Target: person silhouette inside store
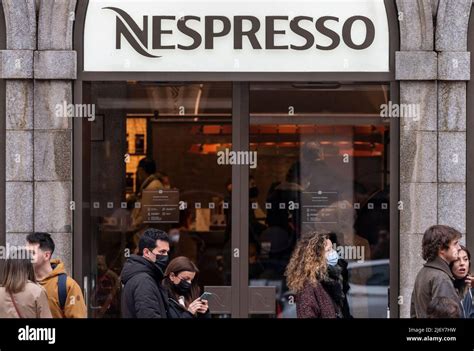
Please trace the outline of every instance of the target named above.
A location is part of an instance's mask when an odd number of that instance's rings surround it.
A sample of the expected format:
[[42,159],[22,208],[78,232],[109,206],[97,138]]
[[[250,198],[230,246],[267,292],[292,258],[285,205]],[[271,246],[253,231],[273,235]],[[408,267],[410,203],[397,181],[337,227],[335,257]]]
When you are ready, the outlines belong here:
[[300,206],[292,208],[291,203],[296,204],[301,202],[301,194],[304,189],[302,185],[306,177],[301,176],[301,166],[298,160],[289,169],[283,182],[273,184],[267,197],[267,201],[271,206],[267,211],[266,221],[268,228],[263,231],[260,238],[261,254],[261,259],[265,269],[264,276],[269,279],[273,279],[282,277],[294,246],[300,233]]
[[[322,206],[311,220],[303,223],[302,233],[321,232],[333,232],[337,235],[338,241],[342,246],[350,246],[363,248],[364,255],[363,259],[367,260],[370,259],[370,246],[368,240],[358,235],[354,229],[354,225],[356,218],[356,213],[353,207],[354,189],[354,183],[351,177],[343,177],[332,169],[325,160],[323,149],[318,142],[307,142],[302,149],[302,172],[308,175],[308,181],[302,199],[303,207],[317,205]],[[315,203],[313,194],[320,192],[327,195],[327,202]]]
[[102,255],[97,255],[97,273],[98,271],[97,284],[93,296],[93,303],[97,309],[94,312],[94,318],[101,318],[105,317],[114,318],[120,317],[120,279],[118,275],[108,267],[106,260],[106,256]]
[[[144,191],[151,191],[171,188],[169,176],[167,174],[158,172],[156,164],[154,160],[147,156],[139,161],[136,176],[136,193],[128,197],[127,200],[128,208],[131,209],[130,230],[132,238],[128,240],[134,248],[133,253],[136,254],[138,249],[138,243],[143,233],[147,228],[157,226],[144,223],[143,209],[150,205],[151,197],[147,201],[143,195]],[[169,231],[171,226],[166,224],[159,226],[160,230]],[[134,206],[137,202],[140,206]]]

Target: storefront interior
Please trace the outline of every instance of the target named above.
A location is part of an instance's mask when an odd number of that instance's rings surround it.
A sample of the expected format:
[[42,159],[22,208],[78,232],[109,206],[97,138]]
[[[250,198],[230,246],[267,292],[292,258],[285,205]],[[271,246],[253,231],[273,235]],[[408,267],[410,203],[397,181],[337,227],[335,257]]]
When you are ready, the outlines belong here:
[[[249,311],[250,317],[296,317],[292,294],[285,285],[284,272],[296,240],[314,231],[330,233],[335,245],[342,250],[346,264],[344,288],[353,317],[386,317],[388,304],[390,237],[389,209],[390,169],[390,121],[380,116],[381,107],[391,99],[389,85],[382,83],[248,83],[248,100],[236,100],[232,82],[199,83],[124,81],[120,82],[83,82],[83,102],[97,105],[94,122],[83,121],[83,176],[88,179],[82,195],[87,208],[83,212],[83,235],[89,235],[83,252],[90,252],[90,316],[97,318],[120,317],[120,272],[127,255],[136,252],[137,241],[143,227],[155,227],[169,232],[173,257],[183,255],[192,259],[200,269],[199,282],[202,287],[234,287],[232,237],[241,236],[248,239],[248,250],[245,261],[240,261],[248,286],[275,287],[274,308],[263,313]],[[134,214],[140,188],[148,175],[138,173],[138,163],[145,158],[157,165],[155,174],[165,189],[176,189],[179,194],[179,216],[168,223],[153,221],[137,225]],[[256,152],[254,163],[246,166],[219,163],[219,151],[232,150],[233,142],[239,137],[248,142],[247,151]],[[232,192],[248,192],[248,204],[238,204],[242,211],[248,211],[247,234],[232,229],[233,199]],[[249,167],[246,181],[235,177],[234,167]],[[248,102],[248,112],[235,117],[235,105]],[[246,119],[245,128],[234,129],[237,118]],[[234,316],[230,313],[213,313],[216,318]],[[216,302],[227,298],[217,295]]]

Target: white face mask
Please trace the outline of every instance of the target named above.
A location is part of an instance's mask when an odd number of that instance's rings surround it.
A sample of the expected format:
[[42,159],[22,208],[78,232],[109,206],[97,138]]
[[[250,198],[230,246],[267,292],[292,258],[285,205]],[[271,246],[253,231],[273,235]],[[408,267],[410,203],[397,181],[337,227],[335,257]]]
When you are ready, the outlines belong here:
[[331,266],[333,266],[337,265],[338,259],[339,261],[339,256],[336,250],[332,250],[326,253],[327,264]]

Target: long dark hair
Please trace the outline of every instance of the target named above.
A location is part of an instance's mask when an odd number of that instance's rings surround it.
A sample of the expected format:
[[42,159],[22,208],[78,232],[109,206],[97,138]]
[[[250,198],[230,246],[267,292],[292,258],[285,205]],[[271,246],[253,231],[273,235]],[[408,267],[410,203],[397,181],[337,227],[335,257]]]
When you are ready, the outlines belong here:
[[9,293],[15,294],[24,290],[26,285],[30,281],[36,283],[35,275],[33,265],[31,261],[32,257],[31,252],[25,249],[18,249],[10,253],[3,270],[3,277],[1,285]]
[[[454,285],[460,296],[462,297],[467,293],[468,289],[468,287],[465,282],[465,278],[459,279],[455,278]],[[461,249],[458,251],[465,251],[468,257],[469,263],[468,272],[467,270],[467,275],[470,275],[471,265],[471,254],[469,250],[464,246],[460,245]],[[450,265],[451,270],[453,269],[454,263],[453,261]]]
[[165,277],[162,284],[168,291],[171,297],[177,301],[182,294],[178,293],[175,288],[175,284],[170,280],[170,274],[172,273],[176,276],[180,273],[186,271],[197,273],[192,281],[190,292],[184,297],[186,307],[188,307],[190,303],[199,297],[200,290],[197,282],[198,280],[199,271],[196,265],[188,258],[183,256],[180,256],[173,259],[169,264],[165,272]]

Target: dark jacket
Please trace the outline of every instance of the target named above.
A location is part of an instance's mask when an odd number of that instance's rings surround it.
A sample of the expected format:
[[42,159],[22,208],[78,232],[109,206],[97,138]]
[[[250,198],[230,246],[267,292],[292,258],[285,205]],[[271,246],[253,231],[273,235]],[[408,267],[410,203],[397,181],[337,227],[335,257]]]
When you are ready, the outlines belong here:
[[474,318],[474,300],[473,302],[474,289],[472,288],[467,291],[467,292],[464,298],[461,302],[463,309],[463,314],[464,318]]
[[308,282],[306,282],[302,290],[297,293],[295,297],[297,318],[337,318],[336,309],[334,303],[329,295],[322,286],[320,282],[317,282],[315,286]]
[[317,285],[306,284],[300,292],[296,294],[296,300],[297,318],[350,318],[350,314],[346,315],[343,314],[345,298],[342,281],[341,270],[340,266],[328,266],[327,278],[318,281]]
[[427,318],[427,307],[432,300],[437,297],[446,297],[451,298],[456,301],[460,301],[454,285],[454,277],[447,262],[438,257],[434,260],[426,263],[417,276],[411,298],[411,308],[410,310],[411,318]]
[[343,259],[339,259],[337,265],[337,266],[340,270],[340,279],[342,283],[342,290],[344,295],[342,305],[342,311],[341,311],[344,318],[353,318],[353,317],[350,312],[350,308],[347,297],[348,291],[350,290],[349,277],[349,273],[347,267],[348,267],[348,263],[347,261]]
[[169,318],[176,319],[198,318],[211,318],[209,310],[204,314],[201,313],[197,313],[194,315],[187,310],[187,309],[174,299],[170,297],[168,300],[169,304],[168,305],[168,312]]
[[168,299],[166,291],[161,287],[161,282],[163,278],[163,273],[159,267],[152,262],[140,256],[135,255],[131,255],[126,262],[121,274],[121,279],[124,286],[122,296],[122,318],[167,318],[167,303]]

